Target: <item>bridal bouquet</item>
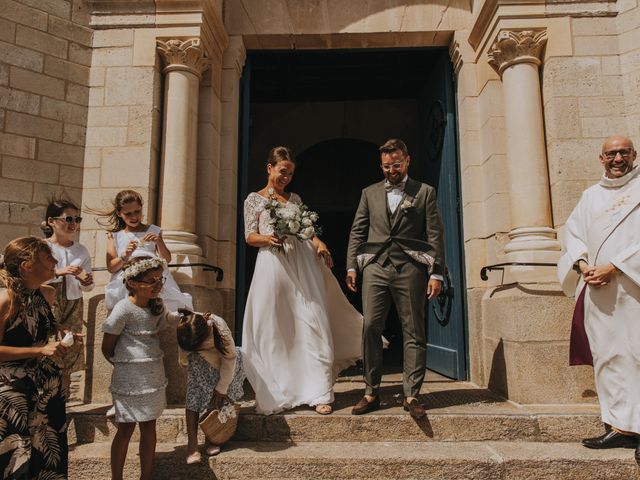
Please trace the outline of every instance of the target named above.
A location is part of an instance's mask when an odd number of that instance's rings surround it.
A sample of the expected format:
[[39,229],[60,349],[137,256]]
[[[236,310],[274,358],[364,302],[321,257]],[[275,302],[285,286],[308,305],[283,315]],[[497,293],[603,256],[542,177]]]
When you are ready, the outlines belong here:
[[317,223],[319,218],[318,214],[310,209],[304,203],[299,205],[290,203],[282,204],[276,199],[271,189],[269,192],[269,199],[265,207],[270,216],[270,223],[276,235],[281,236],[291,235],[302,241],[310,239],[321,234],[321,228]]

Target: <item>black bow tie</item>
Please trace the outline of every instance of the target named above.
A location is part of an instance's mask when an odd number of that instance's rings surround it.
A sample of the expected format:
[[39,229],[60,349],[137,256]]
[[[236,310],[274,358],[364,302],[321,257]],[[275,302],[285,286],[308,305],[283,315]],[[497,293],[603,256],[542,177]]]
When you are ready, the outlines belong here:
[[385,180],[384,186],[386,193],[390,192],[394,190],[398,190],[402,192],[404,191],[406,183],[406,181],[401,182],[398,184],[392,184],[387,180]]

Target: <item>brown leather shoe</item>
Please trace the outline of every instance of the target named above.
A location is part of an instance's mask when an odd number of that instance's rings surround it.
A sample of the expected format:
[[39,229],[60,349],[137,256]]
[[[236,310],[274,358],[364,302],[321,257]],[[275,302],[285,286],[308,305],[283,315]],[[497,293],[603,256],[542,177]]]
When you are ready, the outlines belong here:
[[365,396],[352,408],[352,415],[360,415],[368,413],[380,409],[380,400],[378,395],[370,403]]
[[403,401],[403,407],[405,411],[409,411],[411,417],[417,420],[425,417],[426,413],[424,407],[419,403],[417,399],[410,400],[412,401],[407,403],[406,397]]

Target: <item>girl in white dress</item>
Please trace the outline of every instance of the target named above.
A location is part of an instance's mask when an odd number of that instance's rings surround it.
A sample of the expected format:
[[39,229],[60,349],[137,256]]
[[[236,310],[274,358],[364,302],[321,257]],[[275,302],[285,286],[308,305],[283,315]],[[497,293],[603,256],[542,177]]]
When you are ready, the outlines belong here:
[[[50,200],[46,210],[45,219],[42,223],[41,227],[53,254],[57,261],[55,278],[48,283],[56,289],[56,301],[53,306],[53,310],[59,325],[75,334],[81,334],[83,327],[83,292],[90,292],[94,287],[90,254],[85,246],[74,240],[77,235],[80,223],[82,219],[78,207],[71,201],[62,198]],[[70,384],[70,374],[85,369],[84,350],[83,342],[75,342],[67,350],[64,356],[54,357],[56,361],[62,370],[64,388],[67,392]]]
[[284,189],[291,181],[296,166],[287,147],[276,147],[270,151],[267,168],[268,182],[265,188],[248,196],[244,205],[246,243],[260,249],[256,261],[255,270],[247,300],[243,324],[242,351],[246,374],[256,394],[256,410],[261,413],[270,414],[305,404],[312,406],[320,414],[331,414],[334,397],[333,388],[338,373],[361,357],[362,316],[347,300],[330,270],[332,260],[326,245],[316,237],[302,241],[290,236],[283,238],[277,237],[269,223],[269,212],[264,208],[269,196],[292,206],[302,203],[299,195],[286,193]]
[[[152,224],[144,224],[142,212],[143,202],[142,197],[136,192],[132,190],[123,190],[117,194],[113,202],[113,210],[106,212],[98,212],[99,216],[108,218],[106,224],[109,228],[106,255],[107,269],[112,275],[110,282],[105,288],[105,304],[108,311],[112,310],[116,303],[127,296],[127,291],[122,278],[122,268],[125,262],[132,258],[139,256],[152,256],[161,258],[169,262],[171,258],[171,254],[163,240],[161,228]],[[165,278],[165,284],[160,296],[170,311],[177,311],[179,307],[193,310],[191,295],[181,292],[169,270],[165,269],[163,274]]]

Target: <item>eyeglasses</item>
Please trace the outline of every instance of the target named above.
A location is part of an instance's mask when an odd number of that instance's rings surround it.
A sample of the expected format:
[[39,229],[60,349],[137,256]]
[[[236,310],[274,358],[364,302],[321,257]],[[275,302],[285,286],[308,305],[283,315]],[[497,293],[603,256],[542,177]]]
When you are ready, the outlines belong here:
[[624,149],[616,150],[612,150],[604,152],[603,153],[604,156],[609,160],[613,160],[617,157],[618,153],[623,159],[627,159],[630,158],[634,150],[630,148],[626,148]]
[[157,284],[163,285],[166,281],[165,277],[159,277],[153,280],[138,280],[139,283],[141,283],[152,286],[159,285]]
[[79,224],[81,223],[83,218],[80,216],[76,216],[66,215],[68,216],[60,217],[52,217],[55,219],[63,220],[67,223],[70,224],[75,222],[75,223]]
[[399,163],[389,164],[381,164],[381,167],[383,171],[389,171],[393,169],[395,170],[399,170],[402,166],[404,162],[397,162]]

